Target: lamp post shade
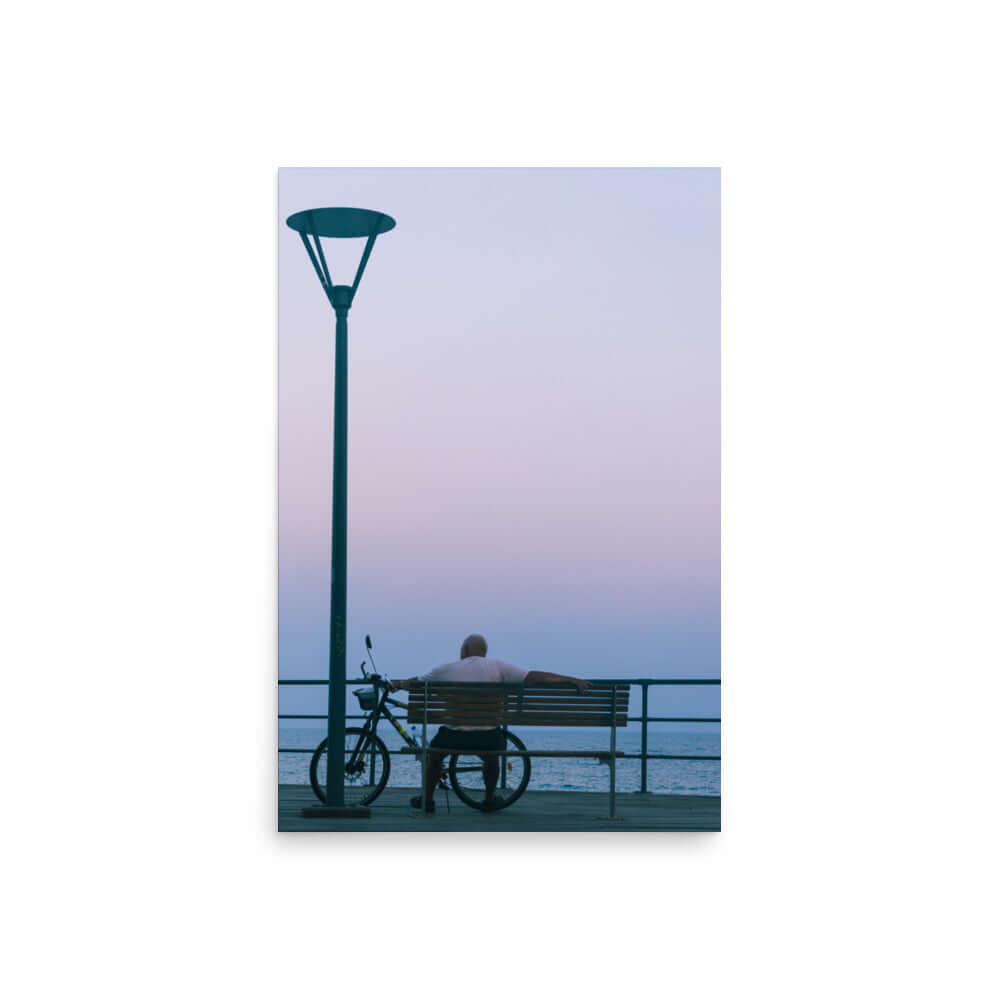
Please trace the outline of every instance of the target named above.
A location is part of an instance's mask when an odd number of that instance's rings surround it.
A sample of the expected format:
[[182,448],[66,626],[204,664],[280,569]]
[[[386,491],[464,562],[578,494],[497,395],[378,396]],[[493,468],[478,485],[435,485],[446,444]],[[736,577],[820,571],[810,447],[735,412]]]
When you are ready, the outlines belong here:
[[300,211],[288,217],[287,225],[298,232],[319,237],[348,238],[367,237],[373,234],[379,235],[393,229],[396,221],[383,213],[366,209],[331,207]]

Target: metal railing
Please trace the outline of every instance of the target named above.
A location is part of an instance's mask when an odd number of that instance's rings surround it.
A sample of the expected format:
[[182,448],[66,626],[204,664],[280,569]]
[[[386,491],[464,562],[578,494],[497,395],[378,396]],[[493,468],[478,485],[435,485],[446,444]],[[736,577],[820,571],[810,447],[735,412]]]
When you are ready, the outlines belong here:
[[[628,717],[627,722],[641,722],[640,753],[624,753],[624,759],[640,759],[640,792],[647,792],[647,761],[652,760],[695,760],[718,761],[722,758],[718,755],[690,755],[656,754],[648,752],[648,723],[721,723],[721,718],[710,717],[671,717],[649,716],[648,711],[648,692],[650,686],[685,686],[720,685],[721,680],[717,678],[693,679],[611,678],[594,680],[587,678],[594,683],[606,683],[627,684],[641,687],[641,715]],[[328,679],[279,679],[277,684],[292,686],[329,685]],[[279,713],[278,719],[327,720],[327,714],[297,714]],[[313,753],[315,748],[279,747],[279,753]],[[345,686],[369,686],[371,682],[363,678],[345,680]],[[368,713],[344,715],[347,720],[361,720],[367,718]],[[390,754],[403,754],[402,750],[389,750]]]

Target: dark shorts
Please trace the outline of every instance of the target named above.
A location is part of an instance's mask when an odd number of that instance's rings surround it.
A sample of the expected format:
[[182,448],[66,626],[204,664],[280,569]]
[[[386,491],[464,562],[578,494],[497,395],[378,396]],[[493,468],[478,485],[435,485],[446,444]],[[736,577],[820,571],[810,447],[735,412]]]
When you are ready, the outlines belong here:
[[447,750],[503,750],[506,743],[502,727],[486,730],[466,730],[456,729],[443,725],[431,741],[430,746],[435,748]]

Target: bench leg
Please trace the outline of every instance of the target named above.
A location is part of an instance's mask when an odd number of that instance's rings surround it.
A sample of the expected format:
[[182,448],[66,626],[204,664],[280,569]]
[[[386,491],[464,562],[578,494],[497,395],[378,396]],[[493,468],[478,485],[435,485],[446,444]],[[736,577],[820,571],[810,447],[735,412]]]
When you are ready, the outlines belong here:
[[616,771],[616,730],[614,712],[614,703],[616,699],[613,698],[612,720],[610,742],[610,757],[609,778],[610,782],[609,803],[609,819],[615,819]]
[[616,814],[616,727],[617,705],[617,686],[612,685],[612,700],[610,722],[610,740],[609,779],[609,814],[607,818],[611,820],[617,819]]

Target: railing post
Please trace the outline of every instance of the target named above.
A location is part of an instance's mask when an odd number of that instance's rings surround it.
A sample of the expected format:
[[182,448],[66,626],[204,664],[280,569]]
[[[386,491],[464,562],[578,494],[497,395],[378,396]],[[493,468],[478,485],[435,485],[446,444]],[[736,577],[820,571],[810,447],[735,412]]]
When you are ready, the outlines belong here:
[[616,772],[616,719],[617,697],[617,684],[612,683],[611,718],[610,757],[610,793],[609,816],[613,820],[615,816],[615,794]]
[[427,725],[428,703],[428,683],[425,679],[423,683],[424,689],[424,704],[422,730],[421,781],[421,808],[426,811],[426,784],[427,762]]
[[[374,788],[375,782],[375,768],[376,746],[373,738],[370,743],[371,750],[370,771],[370,775],[369,777],[370,783]],[[377,727],[377,719],[373,723],[372,734],[374,737]]]
[[647,790],[647,755],[648,751],[647,738],[648,696],[648,681],[642,681],[642,708],[641,731],[641,783],[640,792],[644,794]]
[[[507,759],[504,753],[500,758],[501,769],[500,774],[500,786],[502,790],[506,790],[507,785],[506,778]],[[506,750],[507,740],[507,727],[505,723],[502,728],[503,742],[503,749]]]

